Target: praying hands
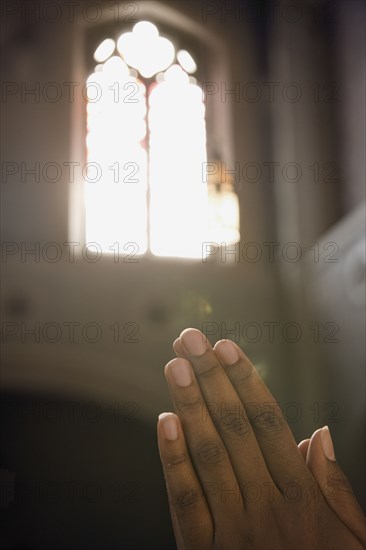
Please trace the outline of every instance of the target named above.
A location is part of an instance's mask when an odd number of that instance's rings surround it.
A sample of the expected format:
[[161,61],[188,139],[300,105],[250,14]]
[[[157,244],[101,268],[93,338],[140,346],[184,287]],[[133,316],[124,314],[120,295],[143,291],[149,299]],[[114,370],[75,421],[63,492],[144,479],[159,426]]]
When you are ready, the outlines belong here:
[[177,357],[166,365],[165,374],[174,404],[176,413],[161,413],[157,428],[159,449],[165,477],[171,514],[178,550],[262,550],[283,549],[324,550],[361,550],[366,545],[366,528],[364,515],[345,476],[336,461],[331,437],[327,427],[315,431],[311,438],[297,445],[278,405],[248,358],[238,346],[229,340],[221,340],[212,348],[205,336],[196,329],[185,329],[173,345]]

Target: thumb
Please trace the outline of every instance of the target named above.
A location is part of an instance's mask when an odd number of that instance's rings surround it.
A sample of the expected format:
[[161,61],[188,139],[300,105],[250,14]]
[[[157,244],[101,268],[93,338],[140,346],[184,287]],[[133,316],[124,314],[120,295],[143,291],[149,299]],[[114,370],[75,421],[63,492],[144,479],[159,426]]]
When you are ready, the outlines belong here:
[[336,461],[332,439],[329,430],[328,425],[315,431],[310,440],[307,453],[306,461],[309,468],[316,480],[327,503],[334,512],[364,545],[366,544],[366,528],[365,517],[348,480]]
[[302,440],[298,445],[298,447],[302,456],[304,457],[302,458],[306,461],[308,449],[309,447],[310,439],[304,439],[306,440]]

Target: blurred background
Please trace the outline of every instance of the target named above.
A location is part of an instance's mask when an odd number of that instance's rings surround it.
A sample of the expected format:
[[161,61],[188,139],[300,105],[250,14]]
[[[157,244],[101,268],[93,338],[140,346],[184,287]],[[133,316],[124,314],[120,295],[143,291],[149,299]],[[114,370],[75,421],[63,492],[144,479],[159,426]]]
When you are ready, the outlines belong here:
[[175,549],[155,432],[158,413],[173,410],[163,373],[164,364],[173,357],[172,342],[185,327],[198,327],[212,342],[226,337],[235,340],[250,356],[282,408],[298,442],[328,423],[338,458],[365,510],[365,159],[365,2],[230,2],[182,1],[166,2],[22,2],[1,2],[2,44],[2,321],[0,506],[2,510],[1,548],[13,549]]

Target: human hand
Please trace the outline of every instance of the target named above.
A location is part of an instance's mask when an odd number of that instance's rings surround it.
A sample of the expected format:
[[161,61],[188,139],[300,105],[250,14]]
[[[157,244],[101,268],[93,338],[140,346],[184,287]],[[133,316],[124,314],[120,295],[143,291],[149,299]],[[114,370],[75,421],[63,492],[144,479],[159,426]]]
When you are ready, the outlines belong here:
[[213,349],[207,340],[197,329],[186,329],[173,345],[178,357],[166,364],[165,373],[177,414],[167,413],[160,415],[158,425],[158,443],[166,481],[173,526],[179,550],[290,549],[319,549],[361,550],[366,540],[364,517],[345,477],[335,461],[331,439],[327,428],[315,432],[310,440],[303,441],[298,447],[278,405],[250,361],[239,347],[227,340],[219,341]]

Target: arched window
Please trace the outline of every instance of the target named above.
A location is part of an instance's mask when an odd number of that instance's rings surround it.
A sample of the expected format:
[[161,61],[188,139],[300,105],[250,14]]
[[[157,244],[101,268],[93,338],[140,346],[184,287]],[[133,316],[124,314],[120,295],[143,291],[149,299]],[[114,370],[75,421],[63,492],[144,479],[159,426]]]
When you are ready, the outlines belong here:
[[[216,181],[208,174],[222,172],[216,169],[207,170],[205,107],[203,91],[196,80],[200,70],[189,51],[176,49],[172,41],[160,35],[157,26],[147,21],[139,21],[132,29],[116,38],[107,37],[101,41],[94,53],[96,65],[93,73],[87,78],[87,154],[88,170],[85,187],[85,226],[86,242],[96,242],[106,252],[140,255],[148,251],[158,256],[202,258],[203,243],[214,241],[229,243],[239,240],[237,198],[229,181]],[[225,184],[218,194],[221,183]]]

